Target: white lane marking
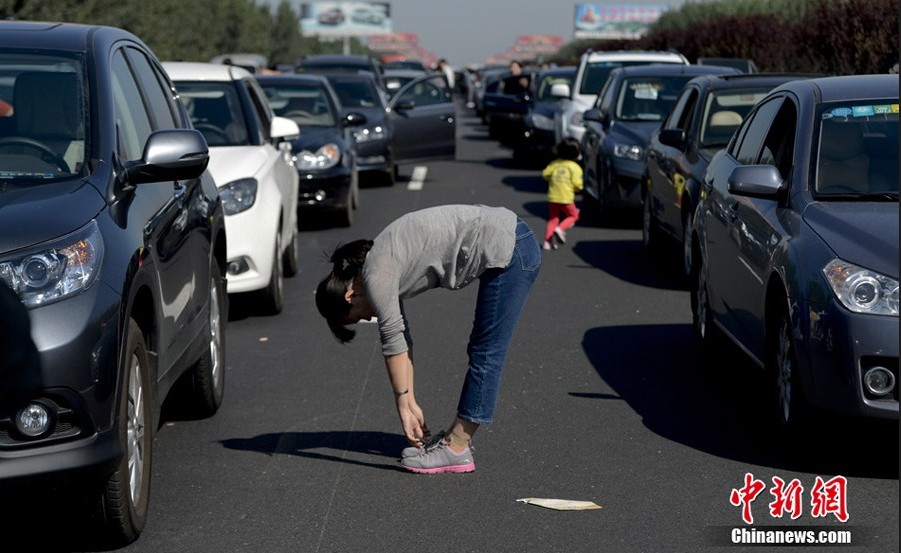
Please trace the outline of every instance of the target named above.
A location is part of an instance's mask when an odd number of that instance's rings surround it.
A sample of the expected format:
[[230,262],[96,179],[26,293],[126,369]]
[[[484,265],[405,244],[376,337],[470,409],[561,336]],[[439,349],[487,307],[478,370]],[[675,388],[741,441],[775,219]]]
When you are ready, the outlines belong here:
[[424,181],[427,175],[428,169],[426,166],[416,166],[413,171],[409,182],[407,188],[409,190],[422,190]]

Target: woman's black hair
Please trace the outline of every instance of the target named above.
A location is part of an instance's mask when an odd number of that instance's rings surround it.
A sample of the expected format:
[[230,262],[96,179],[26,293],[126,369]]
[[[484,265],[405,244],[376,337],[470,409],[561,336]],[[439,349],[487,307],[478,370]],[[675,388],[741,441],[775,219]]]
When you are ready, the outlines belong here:
[[331,255],[326,254],[326,258],[332,265],[332,271],[318,285],[315,296],[316,304],[320,313],[325,319],[330,329],[340,343],[346,343],[352,340],[356,334],[354,330],[345,326],[344,321],[350,310],[350,305],[345,299],[346,291],[360,274],[367,255],[373,244],[372,240],[361,239],[349,243],[338,245]]
[[579,142],[574,137],[566,137],[554,147],[554,153],[555,157],[572,161],[577,161],[581,154]]

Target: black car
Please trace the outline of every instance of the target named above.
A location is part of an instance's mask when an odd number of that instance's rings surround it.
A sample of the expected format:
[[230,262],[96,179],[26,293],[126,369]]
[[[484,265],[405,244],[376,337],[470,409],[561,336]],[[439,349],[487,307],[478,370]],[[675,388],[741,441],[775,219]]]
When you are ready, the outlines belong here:
[[788,81],[813,75],[802,75],[757,73],[734,75],[708,75],[697,77],[688,82],[662,125],[652,133],[646,150],[646,169],[643,179],[642,197],[643,209],[643,241],[647,251],[658,254],[657,247],[675,243],[682,254],[681,273],[687,279],[691,266],[691,246],[690,235],[694,211],[698,201],[699,192],[710,158],[727,144],[732,134],[753,106],[773,88]]
[[525,115],[523,119],[521,132],[514,142],[513,147],[513,158],[519,162],[542,165],[550,160],[552,150],[555,145],[554,116],[561,109],[563,98],[551,94],[554,85],[563,84],[571,85],[576,73],[576,66],[563,66],[541,70],[533,81],[534,90]]
[[383,77],[384,67],[378,59],[368,55],[360,54],[314,54],[306,56],[299,60],[295,67],[295,71],[299,73],[318,73],[316,74],[343,72],[354,73],[364,71],[372,74],[379,88],[385,91],[386,87]]
[[405,84],[388,101],[383,90],[379,89],[369,72],[354,73],[330,73],[326,75],[339,97],[345,114],[361,113],[366,117],[367,123],[354,129],[358,166],[362,179],[366,173],[391,186],[395,181],[398,164],[435,160],[454,159],[456,151],[456,113],[451,91],[443,74],[428,74]]
[[117,28],[69,24],[4,21],[0,22],[0,98],[14,109],[0,124],[0,280],[13,289],[26,308],[39,359],[26,376],[0,392],[0,493],[24,487],[31,498],[41,493],[38,483],[53,482],[53,487],[77,485],[91,505],[84,512],[100,512],[101,534],[117,547],[136,539],[147,523],[154,442],[163,403],[176,388],[187,391],[188,405],[202,417],[216,413],[224,396],[226,302],[225,270],[226,238],[222,207],[215,184],[206,169],[209,157],[206,141],[191,125],[169,79],[151,50],[138,37]]
[[295,121],[301,128],[300,136],[291,142],[299,177],[298,210],[332,211],[338,213],[338,223],[344,226],[352,226],[355,210],[359,204],[359,188],[356,150],[352,133],[354,127],[363,125],[368,121],[362,113],[343,114],[338,95],[324,76],[312,74],[280,74],[276,75],[258,75],[257,80],[266,93],[275,114]]
[[[804,429],[807,424],[822,424],[821,410],[874,419],[898,420],[899,316],[899,82],[896,74],[799,79],[783,84],[758,103],[732,137],[727,147],[713,156],[703,183],[693,229],[692,307],[695,329],[705,353],[723,339],[735,343],[765,373],[771,392],[765,399],[775,428],[787,431]],[[708,356],[712,370],[728,370],[720,355]]]
[[587,215],[604,220],[615,210],[636,211],[641,205],[641,178],[645,171],[645,152],[651,133],[661,125],[684,85],[694,77],[702,75],[739,73],[737,69],[715,66],[697,66],[677,64],[650,64],[615,68],[611,70],[592,107],[583,114],[585,129],[581,142],[584,167],[584,190],[582,195]]
[[497,81],[488,86],[483,94],[482,103],[483,117],[489,129],[489,137],[496,139],[502,143],[513,143],[523,132],[523,120],[533,99],[533,81],[536,75],[536,70],[526,70],[516,74],[507,71],[500,75]]

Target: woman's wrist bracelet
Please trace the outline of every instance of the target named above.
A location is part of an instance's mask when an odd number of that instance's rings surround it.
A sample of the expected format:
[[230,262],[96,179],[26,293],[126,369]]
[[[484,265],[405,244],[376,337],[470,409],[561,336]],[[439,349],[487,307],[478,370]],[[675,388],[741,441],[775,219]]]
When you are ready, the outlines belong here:
[[409,389],[404,389],[406,390],[400,391],[394,390],[394,394],[396,397],[400,397],[409,393]]

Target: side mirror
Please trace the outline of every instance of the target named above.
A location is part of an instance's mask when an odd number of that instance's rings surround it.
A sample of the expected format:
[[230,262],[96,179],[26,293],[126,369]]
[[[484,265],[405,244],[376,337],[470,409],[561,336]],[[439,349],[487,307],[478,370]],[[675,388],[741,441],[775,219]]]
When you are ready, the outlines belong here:
[[413,101],[406,100],[404,101],[399,101],[394,105],[394,109],[398,111],[402,111],[414,109],[416,105]]
[[296,122],[287,118],[277,116],[272,119],[270,130],[270,136],[275,139],[284,139],[295,138],[300,135],[300,129]]
[[369,121],[364,114],[356,112],[349,112],[344,115],[342,122],[345,127],[353,127],[365,125]]
[[736,195],[767,199],[778,200],[786,190],[787,186],[777,168],[771,165],[749,165],[736,167],[732,172],[728,180],[728,191]]
[[583,121],[591,121],[599,123],[603,123],[602,117],[598,108],[593,108],[586,110],[583,114]]
[[166,129],[152,132],[144,147],[142,159],[129,161],[124,164],[124,176],[125,184],[131,186],[143,183],[193,179],[199,177],[207,167],[209,160],[208,146],[202,134],[195,129]]
[[570,86],[565,83],[558,83],[552,85],[550,93],[552,97],[563,98],[570,98],[571,94]]
[[658,135],[658,139],[660,143],[680,150],[684,148],[686,141],[685,132],[681,129],[661,129]]

